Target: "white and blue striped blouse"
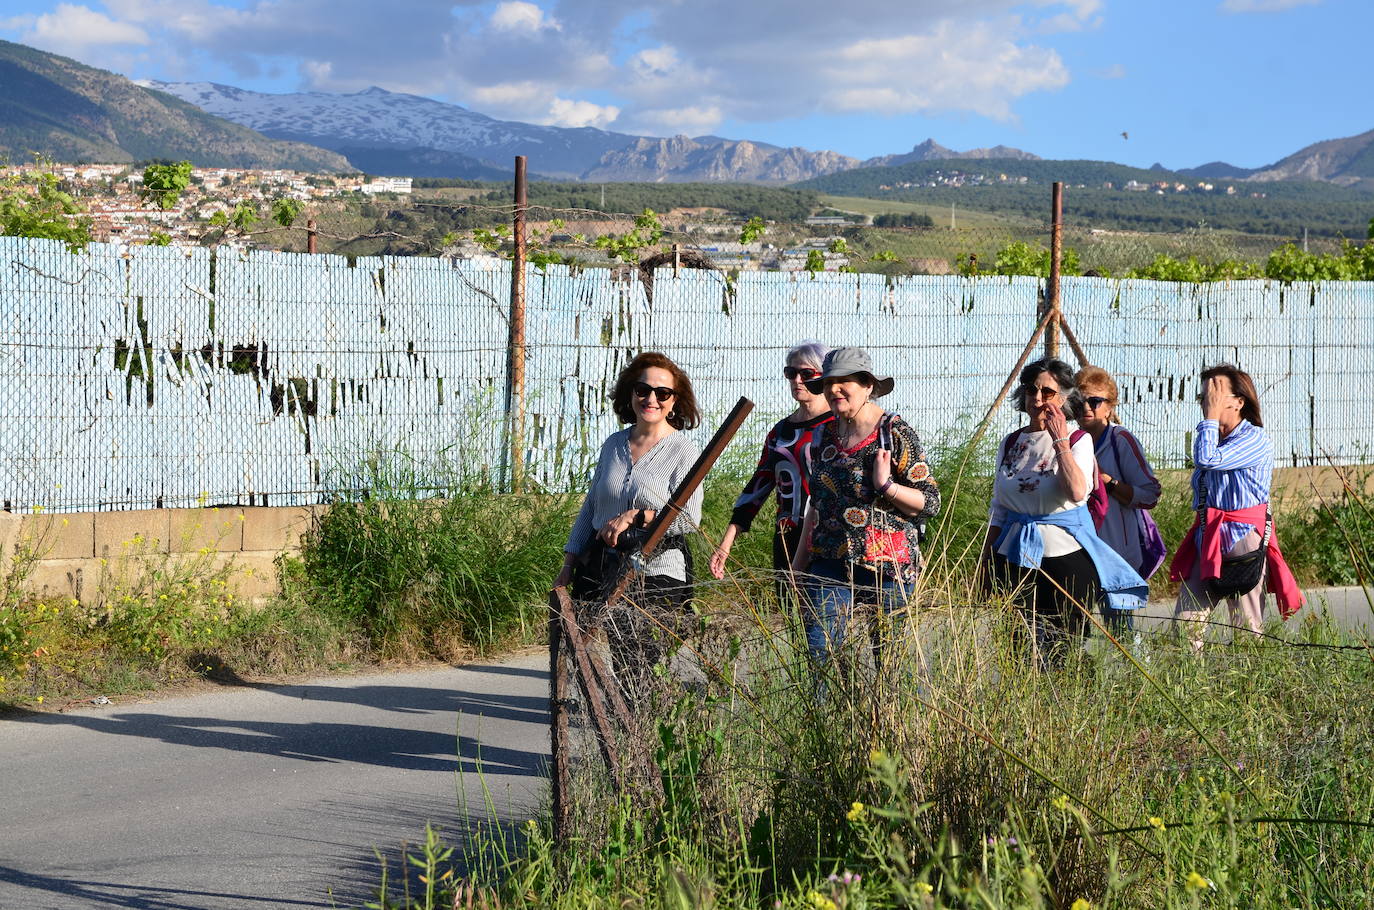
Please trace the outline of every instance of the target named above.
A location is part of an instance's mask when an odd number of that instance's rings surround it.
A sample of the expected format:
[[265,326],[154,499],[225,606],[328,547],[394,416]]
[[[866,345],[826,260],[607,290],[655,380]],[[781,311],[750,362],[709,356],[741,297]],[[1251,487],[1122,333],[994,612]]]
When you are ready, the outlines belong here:
[[[1270,502],[1274,459],[1273,442],[1262,428],[1243,419],[1224,439],[1219,439],[1219,426],[1217,420],[1203,420],[1197,425],[1193,447],[1194,472],[1191,480],[1194,510],[1202,507],[1202,485],[1206,484],[1206,504],[1211,507],[1226,510],[1242,509]],[[1224,522],[1222,526],[1222,552],[1228,552],[1254,529],[1248,523]],[[1196,541],[1201,546],[1201,528]]]

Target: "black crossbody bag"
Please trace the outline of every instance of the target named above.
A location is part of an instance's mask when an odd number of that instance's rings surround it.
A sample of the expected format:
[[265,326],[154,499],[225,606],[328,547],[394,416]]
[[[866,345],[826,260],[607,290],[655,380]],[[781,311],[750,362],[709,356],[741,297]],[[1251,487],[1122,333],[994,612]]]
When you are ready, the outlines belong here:
[[[1265,528],[1259,548],[1238,557],[1222,560],[1219,578],[1205,581],[1208,592],[1215,598],[1219,599],[1246,594],[1255,588],[1261,581],[1267,558],[1267,549],[1272,531],[1272,512],[1266,503]],[[1207,504],[1207,486],[1204,474],[1200,479],[1202,520],[1205,524]]]

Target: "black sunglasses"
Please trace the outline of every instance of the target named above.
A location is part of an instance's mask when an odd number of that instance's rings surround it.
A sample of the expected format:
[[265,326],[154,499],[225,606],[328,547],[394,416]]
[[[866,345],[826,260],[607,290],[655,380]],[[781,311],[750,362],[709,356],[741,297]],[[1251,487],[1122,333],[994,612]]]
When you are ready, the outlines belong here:
[[664,402],[672,398],[676,394],[674,389],[663,387],[654,387],[642,382],[637,382],[633,387],[633,391],[636,397],[642,399],[647,399],[652,393],[660,403]]
[[790,381],[800,376],[803,382],[808,382],[820,376],[821,371],[808,367],[797,367],[789,365],[783,368],[783,376]]
[[1090,408],[1095,410],[1110,400],[1101,396],[1089,396],[1084,399],[1085,404]]

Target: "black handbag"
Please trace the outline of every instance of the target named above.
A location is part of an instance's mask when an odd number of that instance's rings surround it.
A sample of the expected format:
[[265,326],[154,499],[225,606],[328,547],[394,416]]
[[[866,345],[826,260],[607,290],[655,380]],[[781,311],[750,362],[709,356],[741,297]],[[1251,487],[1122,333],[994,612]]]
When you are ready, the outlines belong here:
[[[1248,593],[1258,586],[1262,578],[1267,559],[1267,550],[1272,531],[1272,512],[1266,504],[1265,526],[1260,546],[1255,550],[1237,557],[1222,560],[1219,578],[1205,581],[1209,595],[1218,600]],[[1202,510],[1205,515],[1207,495],[1205,479],[1200,482],[1202,493]]]
[[[619,534],[614,548],[608,546],[596,535],[574,565],[570,591],[575,600],[604,601],[620,578],[626,567],[641,550],[649,535],[648,527],[631,526]],[[675,549],[682,551],[685,556],[689,586],[692,581],[692,559],[684,535],[671,535],[663,538],[658,549],[659,554]]]

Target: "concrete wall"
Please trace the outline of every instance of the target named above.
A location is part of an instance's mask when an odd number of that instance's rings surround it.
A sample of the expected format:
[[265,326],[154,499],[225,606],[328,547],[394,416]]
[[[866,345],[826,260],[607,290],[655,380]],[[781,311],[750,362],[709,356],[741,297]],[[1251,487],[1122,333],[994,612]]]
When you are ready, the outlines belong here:
[[20,547],[40,555],[21,587],[33,595],[95,603],[115,584],[132,582],[144,566],[199,560],[209,572],[228,567],[226,582],[240,597],[259,600],[279,591],[276,557],[298,551],[301,535],[309,528],[317,507],[237,507],[225,508],[135,510],[115,512],[45,513],[24,515],[0,514],[0,556],[7,574]]

